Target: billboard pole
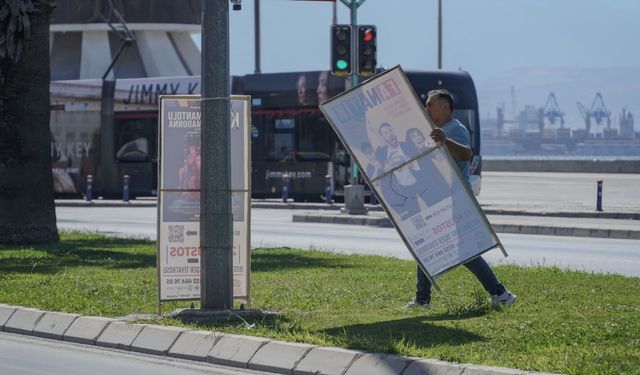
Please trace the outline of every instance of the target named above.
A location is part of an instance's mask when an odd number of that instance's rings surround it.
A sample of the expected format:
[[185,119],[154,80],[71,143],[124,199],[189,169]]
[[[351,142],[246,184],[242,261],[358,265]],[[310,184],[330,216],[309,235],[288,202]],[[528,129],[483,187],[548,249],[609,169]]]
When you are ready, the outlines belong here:
[[203,0],[202,5],[202,101],[201,106],[202,120],[201,146],[202,160],[202,173],[200,219],[201,259],[200,263],[201,279],[201,310],[229,310],[233,309],[232,268],[232,218],[231,209],[229,145],[230,133],[229,121],[230,117],[229,98],[230,89],[229,66],[229,0]]

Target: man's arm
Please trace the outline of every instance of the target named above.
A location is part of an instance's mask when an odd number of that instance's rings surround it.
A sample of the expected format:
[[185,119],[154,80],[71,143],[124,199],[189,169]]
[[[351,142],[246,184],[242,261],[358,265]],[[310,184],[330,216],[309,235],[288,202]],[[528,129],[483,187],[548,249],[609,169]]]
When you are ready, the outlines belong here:
[[448,137],[447,137],[445,131],[439,128],[437,128],[432,131],[430,135],[432,139],[436,142],[444,143],[453,157],[457,161],[468,161],[472,158],[472,153],[471,148],[467,145],[459,143]]

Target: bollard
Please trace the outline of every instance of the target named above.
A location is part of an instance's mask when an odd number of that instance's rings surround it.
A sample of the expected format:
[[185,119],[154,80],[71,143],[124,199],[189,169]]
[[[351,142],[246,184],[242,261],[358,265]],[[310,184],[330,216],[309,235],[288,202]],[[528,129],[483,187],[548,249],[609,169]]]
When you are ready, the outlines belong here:
[[129,200],[129,184],[130,176],[128,175],[124,175],[123,178],[123,199],[122,197],[123,202],[128,202]]
[[289,192],[289,177],[287,174],[283,174],[282,177],[283,181],[282,182],[282,201],[285,203],[287,203]]
[[376,197],[373,191],[374,190],[370,190],[370,202],[368,202],[372,205],[378,205],[378,202]]
[[86,189],[85,198],[86,201],[91,202],[92,198],[93,176],[91,175],[87,175]]
[[328,175],[325,176],[326,185],[325,183],[325,199],[327,204],[331,204],[333,203],[332,196],[333,191],[332,184],[332,176],[328,174]]
[[602,188],[603,182],[602,180],[598,180],[597,183],[597,197],[596,210],[598,211],[602,211]]

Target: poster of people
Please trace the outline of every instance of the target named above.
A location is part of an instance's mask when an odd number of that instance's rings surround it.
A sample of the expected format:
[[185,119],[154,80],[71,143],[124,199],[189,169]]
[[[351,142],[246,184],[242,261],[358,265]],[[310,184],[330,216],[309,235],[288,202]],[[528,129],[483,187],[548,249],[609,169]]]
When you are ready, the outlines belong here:
[[[201,104],[199,96],[162,96],[160,106],[160,164],[158,251],[159,301],[200,298],[200,235],[201,139]],[[232,207],[233,221],[233,299],[249,303],[250,240],[250,171],[250,98],[246,96],[231,96],[230,134]]]
[[324,103],[320,107],[358,165],[369,185],[377,194],[408,248],[432,279],[448,270],[500,245],[498,239],[469,189],[467,188],[446,148],[434,142],[429,136],[434,127],[399,65]]

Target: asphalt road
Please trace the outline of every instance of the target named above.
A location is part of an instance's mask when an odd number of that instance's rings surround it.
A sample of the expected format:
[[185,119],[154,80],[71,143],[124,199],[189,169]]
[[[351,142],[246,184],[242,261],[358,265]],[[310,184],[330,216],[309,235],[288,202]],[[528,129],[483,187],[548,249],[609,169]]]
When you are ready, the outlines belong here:
[[199,363],[167,358],[100,348],[32,337],[11,334],[2,332],[0,336],[0,374],[16,375],[119,375],[230,375],[251,374],[258,375],[267,373]]

